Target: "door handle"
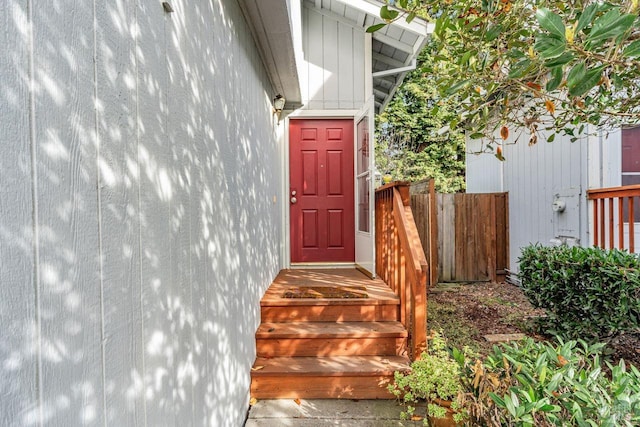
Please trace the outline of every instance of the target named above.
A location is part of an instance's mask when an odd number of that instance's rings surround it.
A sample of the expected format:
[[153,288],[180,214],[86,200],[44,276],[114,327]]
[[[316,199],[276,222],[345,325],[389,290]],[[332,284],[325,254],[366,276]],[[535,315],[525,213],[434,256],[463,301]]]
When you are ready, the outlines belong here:
[[291,197],[290,201],[291,201],[292,204],[296,204],[297,202],[297,198],[295,197]]

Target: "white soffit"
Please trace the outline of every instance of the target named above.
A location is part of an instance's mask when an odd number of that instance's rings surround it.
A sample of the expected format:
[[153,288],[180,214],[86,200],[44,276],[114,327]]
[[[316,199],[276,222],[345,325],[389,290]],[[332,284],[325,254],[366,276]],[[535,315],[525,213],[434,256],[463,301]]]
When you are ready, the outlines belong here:
[[275,92],[273,95],[280,94],[284,96],[288,105],[294,106],[301,104],[301,95],[295,55],[295,48],[293,39],[290,4],[287,0],[239,0],[240,6],[251,29],[253,37],[259,49],[261,58],[266,68]]
[[[372,70],[376,112],[382,111],[394,94],[406,74],[406,68],[412,65],[433,30],[433,26],[420,19],[416,18],[409,24],[402,18],[374,33],[372,37]],[[385,3],[373,0],[305,0],[304,6],[315,10],[320,13],[365,31],[369,26],[384,22],[379,17],[380,9]],[[395,69],[401,69],[396,73],[376,77],[375,74]]]

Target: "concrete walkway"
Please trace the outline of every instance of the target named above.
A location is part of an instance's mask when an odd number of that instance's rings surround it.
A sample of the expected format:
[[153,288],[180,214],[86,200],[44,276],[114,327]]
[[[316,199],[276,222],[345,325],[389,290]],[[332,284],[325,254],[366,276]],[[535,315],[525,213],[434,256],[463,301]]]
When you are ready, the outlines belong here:
[[265,400],[259,401],[251,407],[245,427],[277,427],[281,426],[304,427],[326,427],[331,426],[354,427],[390,427],[423,426],[423,421],[400,421],[400,413],[403,409],[395,400],[334,400],[322,399],[300,400],[300,405],[292,399],[281,399],[279,400]]

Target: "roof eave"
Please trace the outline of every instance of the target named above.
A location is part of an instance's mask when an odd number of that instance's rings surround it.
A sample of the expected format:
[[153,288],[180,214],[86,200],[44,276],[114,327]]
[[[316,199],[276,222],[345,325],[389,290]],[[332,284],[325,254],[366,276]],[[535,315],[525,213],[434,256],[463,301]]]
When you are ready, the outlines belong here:
[[299,77],[296,63],[295,48],[290,6],[287,0],[272,0],[267,2],[259,0],[239,0],[240,7],[251,30],[252,35],[258,48],[261,59],[265,67],[274,91],[273,95],[280,94],[287,100],[287,104],[301,104],[301,95]]

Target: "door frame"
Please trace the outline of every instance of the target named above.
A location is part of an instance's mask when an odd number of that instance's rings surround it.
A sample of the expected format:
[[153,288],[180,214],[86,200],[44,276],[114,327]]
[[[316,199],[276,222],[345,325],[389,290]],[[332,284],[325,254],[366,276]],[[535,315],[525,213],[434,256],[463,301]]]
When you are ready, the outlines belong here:
[[[283,179],[281,184],[282,198],[281,205],[283,222],[282,223],[282,237],[283,245],[282,256],[284,268],[292,268],[291,256],[290,225],[289,192],[290,178],[289,159],[289,134],[290,120],[301,119],[349,119],[354,121],[354,135],[356,125],[355,120],[361,110],[296,110],[287,116],[284,120],[284,142],[281,153],[283,160]],[[356,268],[355,262],[329,262],[327,263],[295,263],[294,268],[335,268],[339,267],[350,268]],[[353,203],[356,208],[357,198],[354,196]],[[354,155],[354,172],[356,166],[355,164],[356,158]],[[354,181],[354,194],[355,196],[355,179]]]
[[[355,258],[356,268],[369,277],[375,278],[375,253],[376,249],[375,244],[375,143],[374,145],[375,131],[374,126],[375,116],[374,97],[372,96],[367,100],[354,118],[354,172],[355,178],[354,183],[355,215]],[[359,194],[358,179],[366,174],[368,176],[369,198],[369,232],[364,232],[360,230],[359,217]],[[366,117],[368,118],[368,126],[369,142],[368,146],[369,152],[369,162],[366,172],[359,174],[357,169],[358,159],[358,151],[360,143],[358,132],[358,126],[360,121]]]

